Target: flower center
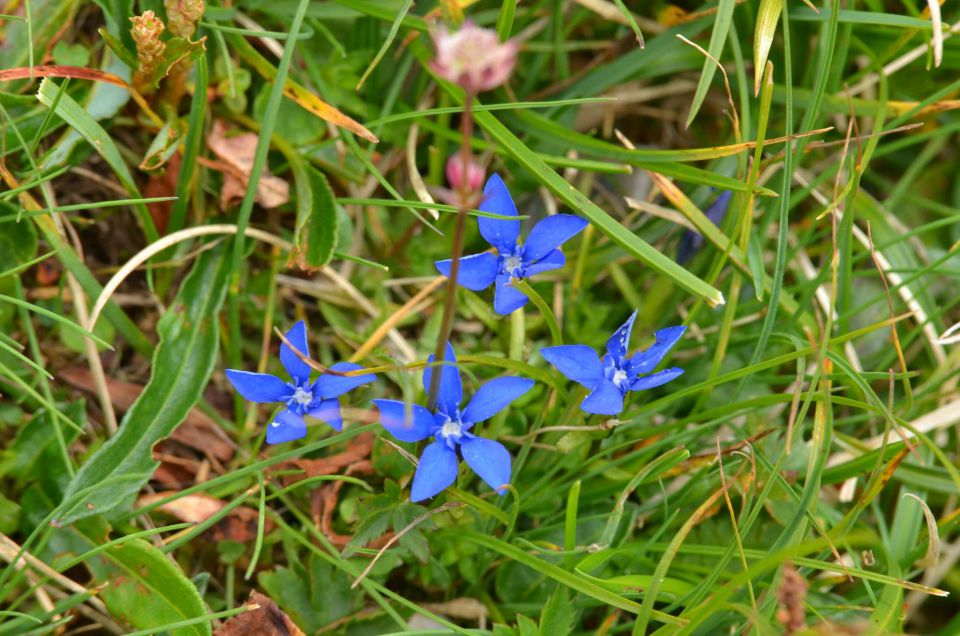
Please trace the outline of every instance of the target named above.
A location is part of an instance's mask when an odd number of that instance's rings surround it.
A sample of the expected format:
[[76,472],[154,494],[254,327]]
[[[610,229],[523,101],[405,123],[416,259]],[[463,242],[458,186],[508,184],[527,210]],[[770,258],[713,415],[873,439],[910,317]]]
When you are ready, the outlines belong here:
[[622,388],[628,377],[627,372],[621,369],[617,369],[613,374],[611,380],[618,388]]
[[303,406],[309,405],[313,400],[313,392],[302,387],[296,387],[292,400],[297,404]]
[[443,424],[440,431],[440,435],[447,441],[458,441],[463,435],[460,421],[449,420]]
[[505,273],[515,276],[519,276],[519,272],[522,266],[522,259],[518,256],[513,255],[506,258],[504,260],[503,266]]

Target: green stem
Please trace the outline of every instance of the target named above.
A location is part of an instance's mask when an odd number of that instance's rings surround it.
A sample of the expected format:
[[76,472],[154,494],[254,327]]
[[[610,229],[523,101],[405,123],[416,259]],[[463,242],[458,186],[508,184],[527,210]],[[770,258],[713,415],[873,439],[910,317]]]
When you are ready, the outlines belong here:
[[523,362],[525,337],[525,312],[523,306],[515,311],[510,315],[511,321],[511,336],[509,348],[509,358]]
[[525,280],[515,280],[510,283],[528,297],[538,308],[547,324],[549,330],[551,334],[551,338],[554,346],[562,345],[563,341],[559,325],[555,316],[548,304]]

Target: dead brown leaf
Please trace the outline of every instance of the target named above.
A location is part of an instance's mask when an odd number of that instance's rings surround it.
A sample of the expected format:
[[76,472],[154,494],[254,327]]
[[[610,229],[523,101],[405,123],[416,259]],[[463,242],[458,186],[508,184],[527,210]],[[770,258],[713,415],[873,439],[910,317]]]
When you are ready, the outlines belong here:
[[[233,135],[228,135],[228,127],[224,121],[217,119],[207,138],[207,145],[220,161],[216,165],[217,169],[223,170],[224,178],[220,202],[221,208],[225,210],[231,201],[244,196],[253,165],[258,136],[250,132]],[[289,183],[272,175],[265,169],[258,182],[256,201],[265,208],[274,208],[289,201]]]
[[[201,523],[222,510],[228,503],[205,494],[193,494],[180,497],[159,506],[158,510],[170,515],[184,522]],[[247,506],[238,506],[232,510],[209,530],[213,535],[215,541],[229,540],[243,543],[255,539],[257,532],[258,511]],[[167,491],[140,496],[137,502],[138,507],[142,507],[175,494],[178,491]],[[274,525],[268,517],[264,524],[264,532],[270,532]]]
[[[236,445],[210,417],[197,409],[192,409],[183,423],[175,429],[171,436],[173,440],[191,447],[221,462],[227,461],[233,457]],[[124,411],[129,409],[144,389],[141,385],[122,381],[107,377],[106,382],[111,401],[116,409]],[[88,369],[80,367],[68,367],[58,372],[58,378],[77,388],[89,393],[96,393],[95,383]]]
[[258,605],[258,609],[236,615],[224,623],[214,632],[214,636],[304,636],[304,634],[288,616],[268,597],[254,590],[247,599],[247,605]]

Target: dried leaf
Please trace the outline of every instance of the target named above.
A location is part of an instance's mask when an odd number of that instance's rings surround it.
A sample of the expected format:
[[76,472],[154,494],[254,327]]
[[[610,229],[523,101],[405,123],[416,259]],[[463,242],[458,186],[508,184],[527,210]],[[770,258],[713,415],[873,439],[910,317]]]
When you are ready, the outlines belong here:
[[[221,195],[221,208],[226,209],[231,201],[244,196],[253,164],[258,138],[256,134],[250,132],[228,136],[227,124],[221,120],[216,120],[212,130],[207,137],[208,146],[223,164],[224,180]],[[265,170],[259,179],[256,200],[264,208],[274,208],[289,201],[289,184],[282,179],[271,175]]]
[[258,605],[258,609],[236,615],[227,621],[214,632],[214,636],[304,636],[304,634],[282,610],[268,597],[254,590],[248,598],[247,605]]
[[[205,494],[192,494],[183,496],[159,506],[159,510],[184,522],[201,523],[222,510],[228,503]],[[215,541],[229,540],[241,543],[251,541],[257,537],[258,510],[244,506],[238,506],[232,510],[222,519],[217,522],[211,529]],[[166,491],[142,496],[137,501],[137,507],[147,506],[158,500],[174,495],[177,491]],[[264,532],[272,530],[273,524],[269,519],[265,519]]]

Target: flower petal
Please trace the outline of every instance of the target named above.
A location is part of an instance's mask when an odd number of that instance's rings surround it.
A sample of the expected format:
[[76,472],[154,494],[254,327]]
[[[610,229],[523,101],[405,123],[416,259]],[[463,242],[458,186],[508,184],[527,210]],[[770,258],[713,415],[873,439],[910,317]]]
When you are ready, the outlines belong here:
[[637,316],[636,309],[625,322],[614,333],[608,340],[606,344],[607,351],[615,363],[617,367],[621,367],[625,355],[628,349],[633,325]]
[[302,417],[291,411],[284,409],[277,416],[267,427],[266,442],[270,444],[284,443],[305,437],[307,430],[306,425]]
[[511,471],[511,456],[503,445],[494,441],[479,437],[462,438],[460,447],[463,458],[478,476],[492,488],[502,495],[506,493],[504,486],[510,483]]
[[[458,411],[462,398],[462,386],[455,354],[451,345],[447,342],[444,356],[441,367],[441,375],[439,391],[437,397],[437,404],[442,412],[452,415]],[[431,354],[428,358],[428,366],[424,368],[423,379],[424,392],[429,396],[430,392],[433,372],[437,367],[431,366],[434,362],[435,356]]]
[[435,496],[456,481],[458,464],[456,453],[447,446],[445,442],[436,441],[425,448],[420,458],[418,467],[414,476],[411,491],[411,502],[417,502]]
[[525,276],[532,276],[543,272],[561,268],[565,265],[566,261],[564,254],[559,249],[555,249],[537,262],[529,265],[525,267],[524,272]]
[[662,329],[655,332],[656,342],[648,349],[633,356],[627,363],[625,369],[631,377],[642,374],[648,373],[655,368],[666,354],[682,336],[687,327],[681,325]]
[[388,432],[400,441],[409,442],[417,442],[428,438],[436,425],[435,416],[422,406],[416,405],[409,405],[402,401],[377,399],[373,401],[380,413],[380,422]]
[[[498,269],[498,257],[491,253],[486,252],[472,255],[461,258],[457,279],[457,284],[474,291],[479,291],[487,288],[494,282]],[[449,278],[451,269],[452,261],[448,259],[434,262],[439,274]]]
[[226,369],[226,376],[238,393],[247,400],[257,403],[267,403],[284,401],[292,395],[293,391],[289,385],[278,377],[268,374],[263,374],[238,370]]
[[529,300],[527,296],[513,286],[508,284],[511,277],[507,274],[501,274],[496,277],[496,285],[494,299],[494,310],[497,314],[504,315],[508,315],[512,313],[516,310],[526,305]]
[[[300,384],[308,379],[312,368],[299,358],[289,346],[282,342],[279,356],[283,366],[294,380],[294,384]],[[292,345],[298,350],[309,358],[309,353],[305,323],[301,320],[294,324],[285,335]]]
[[529,391],[534,386],[534,381],[526,378],[518,377],[501,377],[489,381],[479,388],[463,411],[461,420],[466,426],[467,431],[474,424],[485,420],[498,413],[505,408],[513,401]]
[[[485,217],[480,216],[478,220],[479,229],[481,234],[486,241],[503,253],[512,253],[515,248],[520,228],[520,220],[508,220]],[[482,211],[503,215],[518,216],[517,209],[508,190],[502,179],[497,173],[493,173],[486,182],[483,192],[485,199],[477,208]]]
[[597,353],[591,348],[585,345],[561,345],[541,349],[540,354],[554,367],[571,380],[589,388],[596,386],[603,376],[603,369]]
[[619,388],[611,381],[607,379],[603,379],[583,401],[580,406],[582,410],[589,413],[609,415],[617,415],[623,410],[623,394]]
[[531,264],[536,262],[552,252],[567,240],[581,231],[588,225],[587,221],[575,215],[565,214],[556,214],[543,219],[533,227],[524,244],[523,252],[524,264]]
[[[330,374],[322,374],[314,384],[314,390],[321,398],[326,399],[337,397],[364,384],[372,383],[375,379],[375,374],[367,373],[349,376],[341,376]],[[361,370],[365,367],[352,363],[342,362],[334,364],[329,368],[334,371],[344,372]]]
[[337,431],[342,431],[342,420],[340,402],[336,398],[322,400],[318,405],[310,410],[305,414],[311,417],[320,419]]
[[630,385],[630,390],[639,391],[658,387],[671,381],[684,373],[684,370],[679,368],[669,368],[656,373],[638,378]]

